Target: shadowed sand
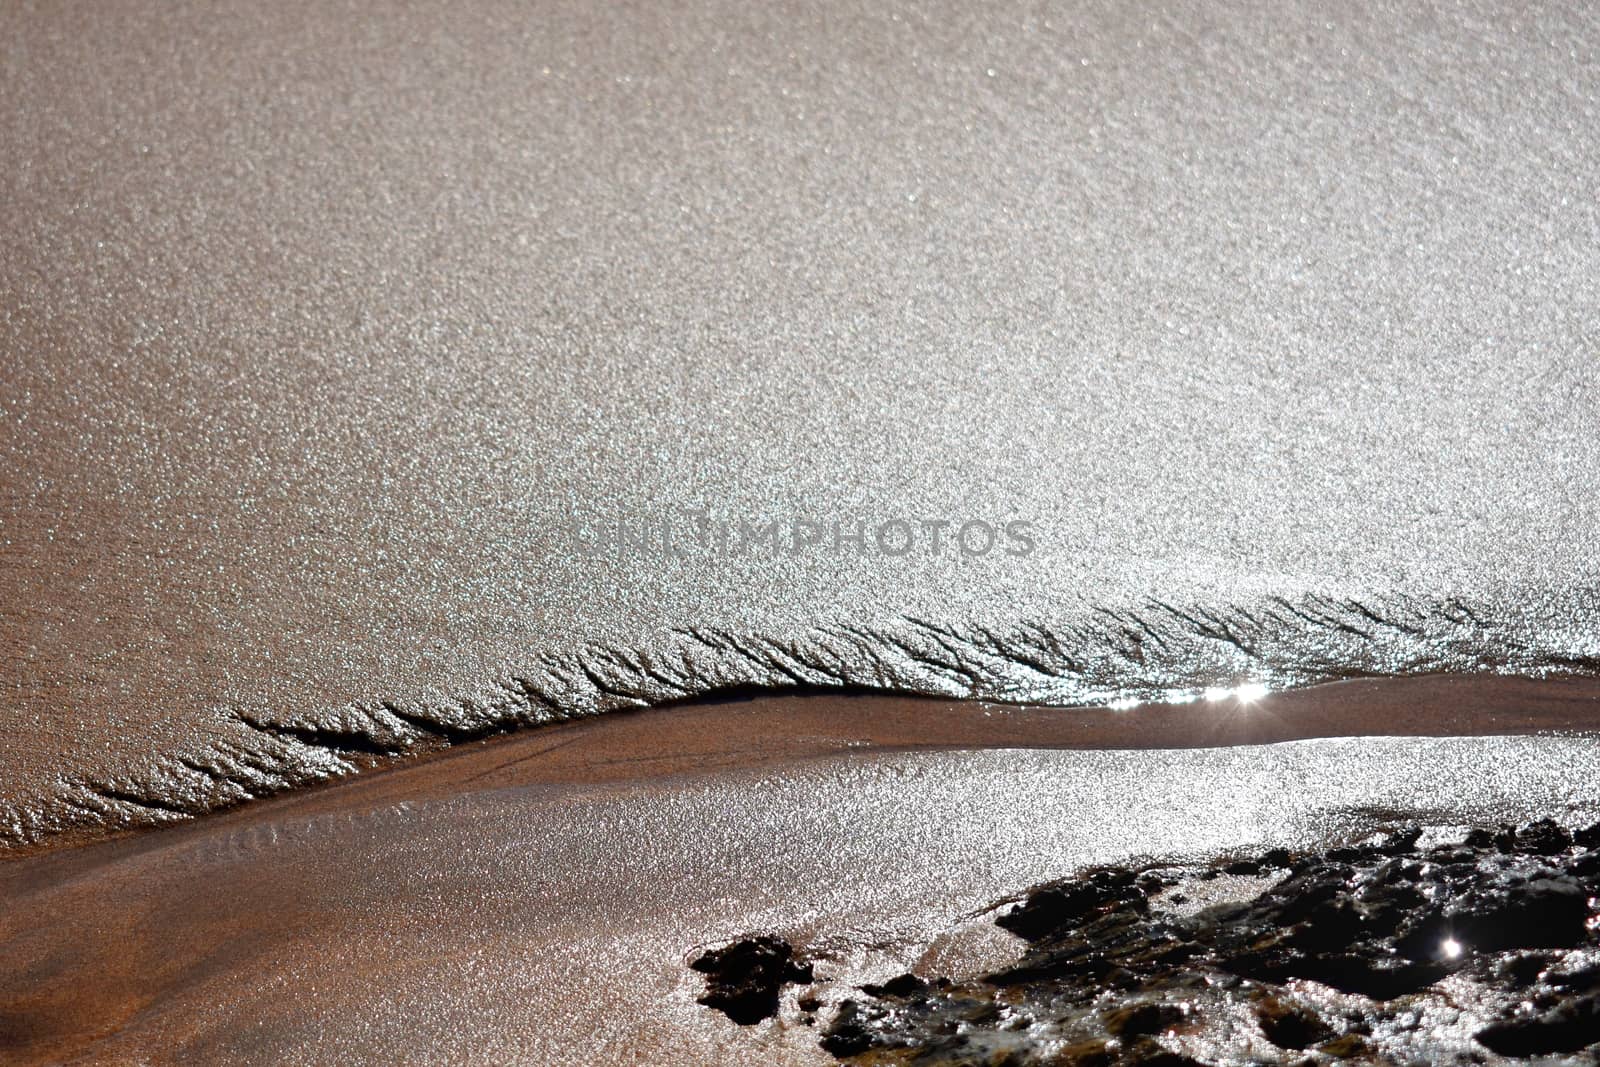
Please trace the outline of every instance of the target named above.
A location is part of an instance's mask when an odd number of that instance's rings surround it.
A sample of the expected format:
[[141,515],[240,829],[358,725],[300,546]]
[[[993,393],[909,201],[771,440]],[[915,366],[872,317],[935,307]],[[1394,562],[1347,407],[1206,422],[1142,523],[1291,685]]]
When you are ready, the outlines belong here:
[[821,1063],[827,1059],[789,1001],[778,1022],[744,1029],[694,1002],[700,984],[683,965],[694,949],[757,931],[782,932],[816,960],[825,1001],[851,985],[925,961],[956,975],[1008,950],[1001,935],[972,917],[1000,897],[1090,864],[1143,856],[1196,858],[1236,848],[1327,841],[1400,817],[1440,823],[1593,815],[1600,744],[1588,736],[1325,737],[1340,734],[1419,734],[1445,723],[1455,732],[1505,735],[1578,728],[1594,722],[1595,685],[1443,679],[1354,683],[1239,702],[1115,713],[1011,708],[867,698],[777,698],[617,716],[461,748],[438,758],[174,828],[13,861],[0,871],[0,1049],[16,1062],[85,1061]]

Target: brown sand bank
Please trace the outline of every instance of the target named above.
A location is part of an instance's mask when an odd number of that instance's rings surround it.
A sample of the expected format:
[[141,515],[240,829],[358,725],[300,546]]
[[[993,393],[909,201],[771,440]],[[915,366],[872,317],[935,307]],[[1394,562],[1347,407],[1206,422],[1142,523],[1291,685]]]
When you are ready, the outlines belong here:
[[[1307,738],[1374,735],[1423,736],[1519,734],[1588,729],[1600,722],[1600,680],[1437,675],[1412,678],[1354,680],[1242,699],[1235,695],[1126,709],[1045,707],[893,696],[775,695],[620,712],[465,744],[420,757],[358,759],[368,772],[351,779],[303,788],[271,801],[286,810],[308,812],[401,796],[417,799],[535,783],[593,784],[763,766],[855,749],[1120,748],[1188,748],[1270,743]],[[106,831],[92,827],[56,835],[31,852],[103,838]]]
[[[818,1063],[827,1060],[789,1002],[779,1022],[743,1029],[693,1001],[701,986],[683,963],[694,949],[757,931],[780,931],[816,959],[825,1000],[923,961],[954,974],[1008,948],[972,915],[1003,895],[1090,864],[1146,856],[1199,857],[1237,848],[1328,840],[1405,816],[1440,823],[1593,814],[1600,744],[1585,736],[1424,737],[1428,723],[1496,735],[1581,727],[1595,706],[1592,686],[1445,680],[1350,684],[1259,700],[1121,713],[983,707],[853,698],[775,699],[618,716],[469,747],[417,764],[171,829],[15,861],[0,867],[0,1049],[9,1061],[460,1062]],[[1194,746],[1355,732],[1419,734],[1226,747],[1121,748],[1149,743]],[[1155,722],[1180,727],[1171,737],[1146,730]]]

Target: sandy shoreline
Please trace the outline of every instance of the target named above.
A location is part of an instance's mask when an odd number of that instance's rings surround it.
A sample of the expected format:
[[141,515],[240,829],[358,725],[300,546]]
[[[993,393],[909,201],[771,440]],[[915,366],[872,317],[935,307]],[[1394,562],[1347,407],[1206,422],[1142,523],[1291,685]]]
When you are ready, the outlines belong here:
[[[814,1030],[794,1018],[744,1029],[693,1002],[699,984],[683,965],[691,951],[755,931],[778,930],[815,955],[830,993],[934,959],[947,974],[1009,950],[971,917],[1002,897],[1090,864],[1154,856],[1189,857],[1350,836],[1401,817],[1447,824],[1593,814],[1597,742],[1566,731],[1595,722],[1593,685],[1448,679],[1354,683],[1213,706],[1089,713],[840,698],[771,699],[614,716],[462,748],[439,757],[176,827],[0,864],[0,1033],[13,1060],[304,1062],[455,1062],[824,1063]],[[1421,737],[1429,722],[1485,737]],[[1358,733],[1412,736],[1296,738]]]
[[[865,747],[894,751],[951,748],[1179,748],[1259,744],[1320,737],[1496,735],[1590,729],[1600,718],[1600,680],[1441,674],[1415,677],[1359,679],[1273,693],[1249,701],[1230,696],[1124,709],[1037,706],[870,694],[775,694],[708,702],[690,701],[633,711],[616,712],[482,739],[412,756],[372,758],[345,752],[356,772],[207,816],[226,821],[265,802],[307,812],[365,797],[450,795],[470,780],[479,790],[501,784],[614,782],[767,765]],[[94,825],[57,832],[33,844],[11,844],[0,857],[16,858],[126,836]],[[461,770],[456,760],[468,760],[473,769]]]
[[[597,4],[567,0],[343,7],[184,0],[160,6],[0,3],[0,713],[0,1062],[821,1064],[816,1032],[787,1000],[778,1021],[742,1029],[696,1003],[691,953],[760,930],[784,936],[815,962],[825,1009],[856,983],[914,966],[959,975],[1010,944],[978,915],[1003,897],[1094,864],[1335,841],[1402,819],[1443,824],[1593,815],[1600,723],[1600,419],[1594,354],[1600,283],[1595,11],[1577,2],[1141,7],[1111,3]],[[1280,691],[1118,710],[1082,707],[1227,687]],[[1577,938],[1600,959],[1600,914]]]
[[[1600,28],[1586,4],[1407,4],[1183,7],[1151,15],[1116,4],[1076,3],[1046,18],[1030,3],[625,6],[480,0],[360,18],[339,9],[226,1],[118,11],[15,3],[0,8],[0,191],[0,828],[0,839],[160,821],[144,802],[198,812],[336,774],[338,754],[247,726],[358,732],[374,746],[692,695],[726,685],[827,685],[1066,704],[1256,679],[1273,685],[1429,670],[1593,671],[1600,616],[1600,407],[1592,397],[1600,152],[1589,89]],[[777,525],[772,543],[674,555],[639,545],[600,551],[569,531],[692,526],[698,512],[724,530]],[[1033,522],[1035,552],[967,554],[962,527]],[[874,534],[894,522],[917,529],[909,554],[888,555]],[[826,548],[796,535],[798,519],[828,531]],[[860,551],[832,539],[865,528]]]

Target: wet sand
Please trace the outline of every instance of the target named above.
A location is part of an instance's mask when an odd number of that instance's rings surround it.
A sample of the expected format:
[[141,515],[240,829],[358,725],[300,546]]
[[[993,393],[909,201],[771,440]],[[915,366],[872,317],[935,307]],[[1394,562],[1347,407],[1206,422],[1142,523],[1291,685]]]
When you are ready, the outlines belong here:
[[[520,737],[488,739],[333,786],[307,789],[274,801],[274,810],[317,812],[361,798],[445,798],[469,788],[483,790],[535,782],[574,785],[645,780],[679,774],[766,767],[858,749],[893,750],[1020,748],[1117,749],[1222,747],[1324,737],[1494,735],[1600,730],[1600,680],[1491,679],[1445,675],[1411,679],[1369,679],[1282,692],[1245,702],[1234,696],[1176,704],[1151,704],[1123,710],[1002,705],[887,696],[773,695],[628,712],[538,729]],[[223,818],[253,818],[253,807]]]
[[[0,855],[0,1058],[101,1061],[814,1063],[819,1053],[798,1021],[746,1032],[694,1004],[684,954],[757,927],[791,934],[842,981],[934,951],[950,966],[995,947],[952,926],[997,895],[1100,859],[1199,852],[1349,832],[1399,811],[1443,819],[1550,814],[1588,804],[1592,741],[1526,734],[1590,728],[1599,661],[1600,421],[1593,367],[1600,157],[1590,82],[1600,23],[1583,4],[1210,6],[1155,12],[1078,2],[1045,17],[1031,4],[466,3],[367,11],[226,0],[148,8],[16,3],[0,15]],[[694,513],[789,531],[756,550],[666,552],[626,537]],[[970,522],[1035,524],[1032,553],[933,551],[923,524]],[[1418,679],[1122,711],[1060,709],[1255,684],[1281,689],[1367,674]],[[846,534],[907,522],[915,550],[800,544],[799,521]],[[639,711],[742,687],[857,693]]]
[[[1117,3],[881,3],[598,5],[582,0],[379,6],[361,15],[319,4],[224,1],[141,8],[10,2],[0,23],[0,845],[202,811],[339,774],[340,754],[244,723],[360,732],[374,746],[692,696],[729,685],[845,685],[943,696],[1075,704],[1254,680],[1277,686],[1374,673],[1557,673],[1596,667],[1600,423],[1593,364],[1600,158],[1591,87],[1600,26],[1586,3],[1212,5],[1145,11]],[[778,545],[747,552],[584,549],[596,537],[691,511],[785,528]],[[953,533],[967,521],[1036,523],[1035,552],[964,554]],[[894,520],[915,526],[915,550],[887,555],[873,533]],[[868,526],[862,549],[831,550],[833,524]],[[830,547],[795,547],[795,520],[820,522]],[[921,521],[949,523],[939,555]]]
[[[463,747],[436,758],[164,830],[0,865],[0,1047],[17,1062],[448,1062],[827,1063],[789,997],[779,1021],[743,1029],[695,1002],[701,983],[684,964],[697,949],[755,932],[781,932],[817,960],[825,1000],[920,963],[957,976],[1016,950],[976,916],[998,899],[1090,864],[1149,857],[1201,859],[1235,849],[1327,843],[1403,818],[1438,824],[1596,815],[1600,742],[1570,730],[1593,721],[1594,687],[1508,682],[1499,694],[1441,678],[1431,690],[1415,682],[1367,683],[1156,712],[1203,725],[1142,735],[1201,747],[1137,748],[1139,711],[1088,713],[839,698],[766,700],[620,716]],[[1422,727],[1453,707],[1455,729],[1504,736],[1428,738]],[[1416,733],[1247,744],[1324,733]]]

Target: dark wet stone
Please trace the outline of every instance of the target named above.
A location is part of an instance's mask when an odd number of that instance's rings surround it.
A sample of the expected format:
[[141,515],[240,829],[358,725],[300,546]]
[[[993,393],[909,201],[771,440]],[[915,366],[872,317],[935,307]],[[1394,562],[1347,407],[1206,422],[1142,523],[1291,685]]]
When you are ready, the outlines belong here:
[[1311,954],[1338,951],[1360,936],[1365,919],[1352,900],[1347,897],[1324,899],[1317,904],[1285,938],[1285,943]]
[[1140,873],[1133,882],[1139,890],[1146,895],[1157,892],[1175,883],[1180,876],[1175,876],[1172,872],[1161,869],[1154,869]]
[[824,1050],[841,1059],[861,1054],[874,1048],[903,1047],[903,1042],[894,1046],[875,1024],[885,1016],[880,1009],[866,1008],[858,1001],[846,1000],[840,1006],[833,1020],[820,1042]]
[[1542,819],[1518,830],[1516,842],[1519,851],[1547,855],[1553,855],[1564,851],[1572,846],[1572,838],[1570,834],[1550,819]]
[[1264,868],[1274,868],[1285,869],[1290,867],[1293,862],[1293,857],[1288,851],[1282,848],[1274,848],[1264,853],[1260,859],[1260,866]]
[[1600,989],[1600,962],[1595,962],[1585,965],[1581,965],[1565,970],[1551,968],[1544,976],[1550,985],[1558,989],[1582,992]]
[[1345,953],[1303,958],[1282,967],[1279,972],[1283,977],[1308,979],[1320,982],[1346,993],[1359,994],[1380,1002],[1423,990],[1443,977],[1449,971],[1444,965],[1397,958],[1371,957],[1353,953]]
[[1496,966],[1495,973],[1513,988],[1523,988],[1536,982],[1549,966],[1552,958],[1550,955],[1541,953],[1526,953],[1510,957]]
[[1359,862],[1371,857],[1373,850],[1361,847],[1344,847],[1329,850],[1325,857],[1334,863],[1346,864]]
[[1421,826],[1410,825],[1384,835],[1375,846],[1375,851],[1388,855],[1408,854],[1414,851],[1416,845],[1422,834]]
[[690,964],[693,969],[706,975],[707,991],[697,1002],[722,1011],[737,1024],[752,1025],[777,1013],[779,991],[784,984],[813,982],[812,966],[795,961],[791,945],[783,939],[769,935],[748,938],[705,953]]
[[1258,910],[1270,910],[1279,925],[1292,925],[1310,919],[1317,910],[1336,898],[1345,890],[1345,884],[1353,872],[1351,868],[1342,864],[1321,863],[1301,870],[1271,889],[1255,902]]
[[1574,1052],[1600,1041],[1600,995],[1589,995],[1576,999],[1563,1001],[1548,1009],[1530,1017],[1504,1019],[1478,1032],[1475,1039],[1490,1049],[1503,1055],[1520,1057]]
[[1147,1002],[1113,1010],[1104,1014],[1103,1021],[1106,1032],[1115,1037],[1126,1038],[1154,1035],[1182,1021],[1186,1013],[1180,1006]]
[[1582,943],[1587,935],[1586,923],[1589,916],[1588,893],[1576,877],[1534,878],[1521,885],[1503,883],[1490,885],[1459,908],[1447,913],[1459,939],[1479,951],[1501,951],[1514,949],[1571,947]]
[[1125,1067],[1205,1067],[1201,1062],[1183,1054],[1168,1049],[1156,1042],[1147,1040],[1138,1040],[1125,1045],[1116,1061]]
[[[1589,901],[1600,894],[1600,860],[1579,835],[1545,819],[1527,826],[1476,830],[1462,844],[1419,847],[1421,829],[1409,825],[1353,846],[1291,856],[1281,851],[1186,868],[1104,869],[1038,888],[997,921],[1029,942],[1015,965],[962,984],[905,975],[864,991],[863,1001],[842,1008],[826,1031],[825,1047],[845,1057],[890,1052],[926,1067],[984,1064],[1042,1067],[1046,1064],[1184,1064],[1202,1062],[1176,1052],[1176,1032],[1191,1056],[1209,1027],[1224,1044],[1242,1010],[1253,1013],[1265,1038],[1284,1053],[1275,1062],[1471,1063],[1494,1051],[1512,1055],[1568,1054],[1599,1040],[1600,946]],[[1187,914],[1175,903],[1218,891],[1200,886],[1227,872],[1286,872],[1269,887]],[[1423,1021],[1460,1016],[1460,1006],[1435,985],[1452,973],[1474,990],[1470,997],[1496,1020],[1474,1041],[1458,1028]],[[1017,1039],[1035,1030],[1051,1036],[1035,1050]]]
[[1567,872],[1575,876],[1585,880],[1585,884],[1593,886],[1600,882],[1600,848],[1594,851],[1589,851],[1567,860]]
[[1062,1067],[1111,1067],[1118,1058],[1105,1040],[1093,1040],[1062,1048],[1058,1054],[1056,1061]]
[[997,925],[1030,941],[1061,932],[1104,912],[1110,907],[1144,899],[1145,894],[1138,884],[1135,874],[1129,871],[1104,870],[1095,872],[1078,881],[1056,885],[1032,894],[1023,904],[996,919]]
[[1275,997],[1267,997],[1257,1009],[1256,1019],[1264,1034],[1274,1044],[1284,1049],[1303,1050],[1315,1044],[1330,1040],[1336,1036],[1334,1030],[1313,1012],[1305,1007],[1288,1003]]
[[930,987],[927,982],[909,972],[898,976],[881,985],[867,984],[860,987],[863,992],[874,997],[904,997],[925,991]]
[[1321,1045],[1317,1051],[1337,1059],[1344,1059],[1365,1056],[1370,1050],[1368,1041],[1359,1035],[1355,1034],[1347,1034]]

